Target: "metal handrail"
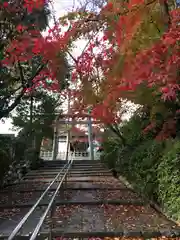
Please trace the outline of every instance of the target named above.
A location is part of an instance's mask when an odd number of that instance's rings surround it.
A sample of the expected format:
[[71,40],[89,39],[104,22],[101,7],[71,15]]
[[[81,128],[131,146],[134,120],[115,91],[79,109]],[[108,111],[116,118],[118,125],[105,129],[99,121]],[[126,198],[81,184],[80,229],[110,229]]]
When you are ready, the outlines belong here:
[[47,216],[47,215],[51,208],[57,195],[60,188],[63,182],[66,177],[66,176],[68,173],[68,172],[72,165],[73,161],[73,159],[72,159],[68,161],[68,166],[58,186],[49,203],[45,211],[41,217],[36,227],[29,240],[35,240]]
[[[37,201],[23,218],[15,228],[12,232],[8,238],[8,240],[13,240],[16,235],[23,226],[28,219],[29,217],[34,211],[38,206],[41,201],[51,187],[61,174],[65,168],[69,169],[68,166],[69,166],[69,162],[66,164],[65,164],[61,170],[51,182],[46,189],[42,194]],[[63,177],[66,175],[65,173]]]

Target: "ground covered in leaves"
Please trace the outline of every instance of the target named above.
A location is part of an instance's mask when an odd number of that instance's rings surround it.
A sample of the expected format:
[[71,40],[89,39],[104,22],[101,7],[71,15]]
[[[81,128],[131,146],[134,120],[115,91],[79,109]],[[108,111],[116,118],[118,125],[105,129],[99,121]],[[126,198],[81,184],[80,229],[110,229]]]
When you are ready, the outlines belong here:
[[170,221],[163,219],[163,217],[157,215],[157,213],[149,207],[139,206],[131,206],[133,205],[126,206],[120,205],[102,204],[104,205],[92,206],[84,205],[68,206],[70,207],[65,206],[57,207],[54,218],[56,227],[61,228],[63,232],[65,230],[75,232],[82,232],[86,231],[88,232],[93,231],[102,232],[107,231],[116,232],[124,230],[141,230],[139,231],[147,230],[145,231],[151,230],[170,229],[177,228]]
[[[57,203],[61,201],[67,201],[67,204],[57,205],[55,208],[52,219],[48,216],[44,224],[42,229],[48,230],[50,221],[51,219],[53,223],[53,227],[58,229],[63,233],[75,232],[76,233],[105,232],[152,231],[159,231],[163,229],[170,231],[177,228],[175,224],[159,214],[144,202],[144,204],[134,205],[130,203],[131,200],[142,201],[144,200],[136,193],[130,189],[129,189],[120,181],[112,177],[106,177],[98,176],[90,177],[69,176],[67,184],[61,188],[57,197]],[[0,208],[0,232],[6,233],[13,230],[16,225],[29,208],[25,208],[21,209],[14,206],[15,204],[34,203],[43,192],[38,190],[44,190],[49,183],[41,181],[37,183],[33,182],[25,182],[15,185],[9,186],[0,192],[0,204],[2,206],[8,203],[13,206],[7,209]],[[42,206],[36,210],[28,221],[27,226],[23,231],[25,233],[32,231],[46,207]],[[53,192],[52,190],[44,199],[48,204]],[[124,204],[115,203],[117,204],[108,203],[108,201],[114,201],[123,200]],[[53,188],[54,190],[57,186],[58,182],[56,182]],[[96,201],[101,201],[101,203],[93,203]],[[116,238],[119,239],[128,239],[126,238]],[[68,204],[69,200],[72,203]],[[83,204],[78,203],[83,201]]]

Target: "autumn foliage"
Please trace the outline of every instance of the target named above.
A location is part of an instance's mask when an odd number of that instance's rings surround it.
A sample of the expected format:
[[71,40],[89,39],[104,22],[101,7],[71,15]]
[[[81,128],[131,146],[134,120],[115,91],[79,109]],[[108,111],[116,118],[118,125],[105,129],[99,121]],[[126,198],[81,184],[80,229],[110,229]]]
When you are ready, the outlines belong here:
[[[59,26],[55,26],[49,31],[49,35],[45,38],[35,24],[28,24],[27,25],[22,22],[22,24],[15,24],[15,19],[14,19],[16,15],[31,14],[33,11],[40,10],[48,3],[48,1],[42,0],[22,0],[21,3],[17,1],[13,2],[5,1],[1,4],[0,9],[5,16],[6,14],[9,18],[9,21],[13,21],[15,28],[12,34],[14,36],[9,38],[7,44],[3,46],[3,50],[1,62],[1,66],[4,66],[9,68],[17,65],[21,65],[30,64],[32,60],[37,58],[40,64],[39,68],[32,78],[32,82],[24,86],[24,91],[28,92],[35,88],[40,87],[47,88],[55,91],[59,91],[59,86],[58,77],[60,67],[61,69],[61,74],[64,66],[63,49],[57,40],[57,31],[58,33],[58,39],[61,35],[60,36]],[[52,81],[51,85],[47,83],[46,79],[50,79]],[[60,38],[63,39],[63,36]]]
[[[104,99],[104,106],[109,107],[108,104],[112,105],[111,98],[114,103],[121,97],[124,92],[135,90],[137,86],[146,81],[149,87],[156,86],[159,92],[162,93],[162,97],[164,100],[176,98],[176,93],[179,89],[178,76],[179,62],[180,64],[179,45],[180,36],[178,23],[179,21],[179,10],[175,10],[171,12],[171,25],[166,33],[164,33],[161,38],[156,41],[154,45],[139,52],[134,57],[129,46],[135,32],[141,23],[141,18],[140,13],[134,14],[131,19],[128,15],[128,17],[120,17],[116,27],[115,37],[114,37],[113,42],[115,46],[110,42],[111,46],[107,48],[107,42],[113,33],[105,31],[105,35],[100,39],[96,38],[82,55],[79,59],[76,69],[77,73],[81,73],[81,76],[91,79],[93,70],[95,64],[100,65],[106,78],[105,85],[107,85],[106,94],[106,98]],[[118,61],[121,57],[121,53],[127,51],[125,56],[123,56],[123,69],[116,69]],[[126,32],[124,41],[121,39],[122,33],[120,26],[124,26]],[[100,49],[100,53],[92,55],[94,47]],[[136,14],[138,15],[135,19]]]
[[[160,101],[177,103],[179,96],[179,78],[180,56],[179,42],[180,40],[180,11],[177,9],[164,13],[163,11],[167,3],[166,1],[150,1],[146,3],[141,0],[132,1],[127,4],[122,5],[117,1],[109,2],[101,11],[97,19],[92,17],[93,22],[98,19],[97,28],[103,34],[91,34],[95,27],[90,28],[89,44],[82,54],[77,60],[76,64],[76,68],[73,74],[73,80],[78,79],[81,83],[78,92],[79,97],[75,103],[75,107],[81,109],[87,109],[87,105],[92,107],[92,116],[98,118],[107,123],[112,123],[120,120],[118,114],[122,99],[128,99],[137,103],[138,101],[136,94],[140,86],[144,85],[152,90],[152,98],[156,98]],[[161,130],[157,138],[163,138],[174,134],[176,127],[178,109],[174,110],[169,109],[170,115],[162,123]],[[141,46],[135,47],[138,36],[143,31],[146,38]],[[153,38],[153,34],[158,35],[144,30],[144,25],[150,29],[152,24],[159,36]],[[84,22],[91,21],[91,16],[89,15]],[[157,14],[158,10],[162,10],[163,14]],[[156,126],[153,121],[151,126]],[[153,19],[153,13],[157,18]],[[148,127],[145,132],[152,127]],[[101,25],[98,23],[102,21]]]

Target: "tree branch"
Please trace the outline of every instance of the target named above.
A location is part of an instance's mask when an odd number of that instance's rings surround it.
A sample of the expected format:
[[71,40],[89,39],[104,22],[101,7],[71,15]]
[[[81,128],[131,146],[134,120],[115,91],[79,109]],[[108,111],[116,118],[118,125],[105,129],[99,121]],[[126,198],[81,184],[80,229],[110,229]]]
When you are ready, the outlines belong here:
[[114,125],[109,124],[108,126],[111,131],[116,134],[117,137],[121,139],[122,144],[125,145],[126,144],[126,140],[122,135],[119,130],[116,129],[112,126]]
[[7,109],[3,110],[0,111],[0,119],[4,117],[7,117],[12,110],[20,103],[22,96],[23,98],[24,92],[24,88],[19,95],[18,95],[14,101]]
[[29,78],[26,85],[24,86],[23,87],[23,88],[19,94],[15,99],[13,103],[6,109],[2,110],[0,110],[0,119],[4,117],[7,117],[11,111],[17,107],[17,106],[21,101],[21,100],[25,93],[25,89],[31,86],[31,84],[33,80],[42,70],[45,66],[47,64],[42,64],[37,70],[35,74],[33,74],[31,78]]
[[11,95],[13,95],[22,88],[22,85],[17,88],[11,91],[9,91],[9,93],[1,99],[0,100],[0,101],[4,101],[11,97]]
[[18,65],[20,77],[21,82],[23,87],[24,87],[25,81],[22,67],[19,61],[18,60]]
[[76,65],[78,62],[76,58],[74,58],[74,57],[68,50],[67,52],[72,59],[75,63]]

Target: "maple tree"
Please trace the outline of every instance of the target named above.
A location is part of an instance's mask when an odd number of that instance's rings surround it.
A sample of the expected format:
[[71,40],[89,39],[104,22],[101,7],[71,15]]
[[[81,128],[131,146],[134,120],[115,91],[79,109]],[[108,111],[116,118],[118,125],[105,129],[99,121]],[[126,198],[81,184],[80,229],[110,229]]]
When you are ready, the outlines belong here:
[[[0,65],[1,69],[0,74],[1,79],[0,84],[0,103],[1,109],[0,114],[0,118],[7,117],[10,112],[19,104],[23,96],[26,95],[31,94],[32,90],[36,88],[41,87],[52,90],[60,91],[61,86],[64,82],[65,76],[67,72],[67,62],[64,54],[50,36],[43,37],[41,31],[46,29],[48,22],[48,16],[51,12],[48,8],[49,1],[40,0],[36,1],[25,0],[19,1],[16,0],[12,1],[1,1],[0,6],[1,31],[0,52]],[[56,65],[51,66],[51,59],[56,60]],[[55,25],[54,30],[55,32],[56,27]]]
[[122,99],[129,99],[143,105],[143,102],[138,102],[137,93],[139,92],[142,85],[151,90],[151,96],[161,102],[165,102],[172,106],[171,102],[176,105],[170,113],[163,121],[162,128],[164,132],[169,132],[171,136],[171,131],[169,126],[175,126],[176,111],[179,107],[178,101],[179,93],[179,62],[180,64],[179,45],[180,36],[179,33],[179,9],[172,10],[166,1],[154,1],[132,0],[127,2],[123,1],[110,1],[103,7],[99,13],[85,12],[81,12],[71,13],[60,20],[68,19],[73,28],[71,37],[75,40],[83,36],[88,42],[86,47],[79,58],[74,60],[76,67],[73,73],[73,82],[79,81],[79,85],[77,91],[75,91],[75,102],[74,107],[80,111],[87,111],[90,105],[92,109],[92,116],[100,119],[106,123],[112,123],[120,120],[117,114],[122,103]]

